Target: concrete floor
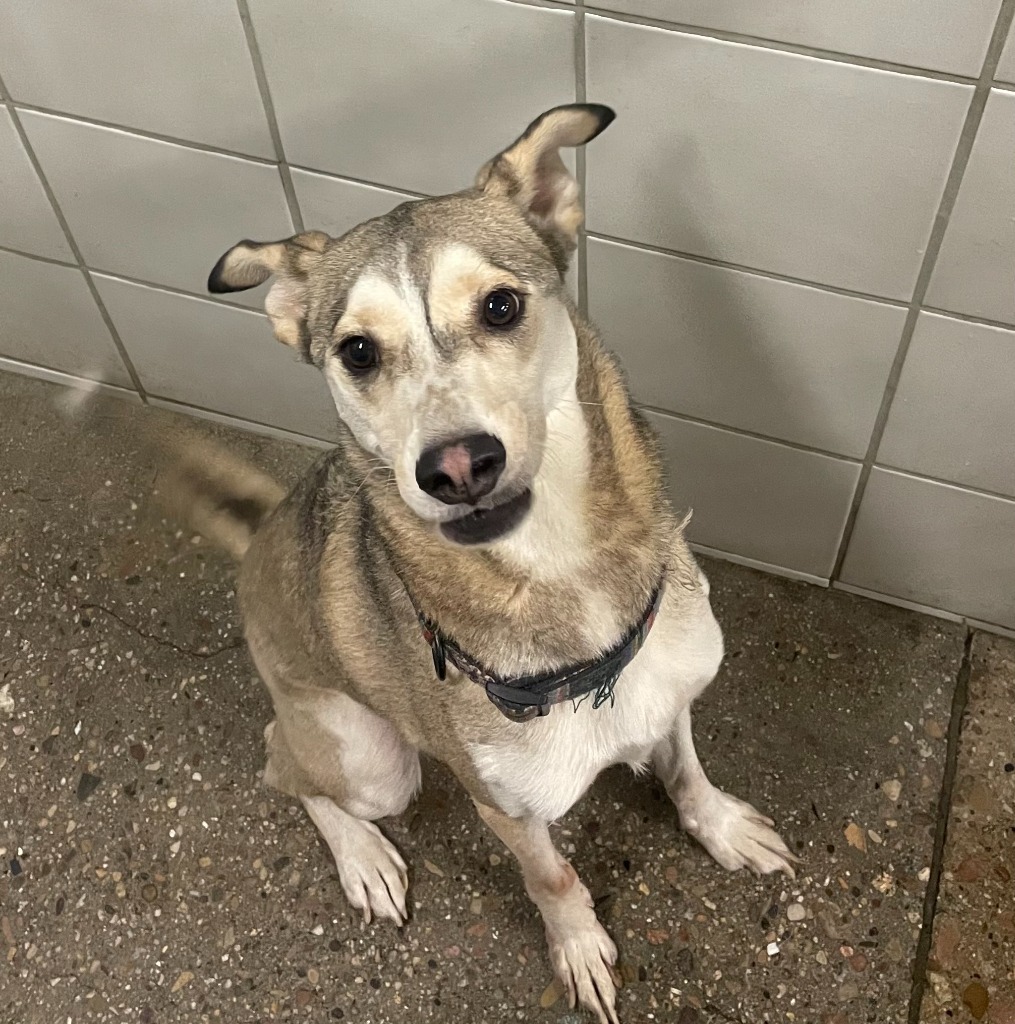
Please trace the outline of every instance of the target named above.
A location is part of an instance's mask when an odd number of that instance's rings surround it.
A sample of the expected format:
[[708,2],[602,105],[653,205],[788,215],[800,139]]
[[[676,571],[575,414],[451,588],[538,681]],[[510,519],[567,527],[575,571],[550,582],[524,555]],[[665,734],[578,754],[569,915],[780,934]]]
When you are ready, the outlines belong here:
[[[412,921],[403,929],[364,926],[345,904],[328,853],[298,806],[258,783],[269,704],[240,641],[228,563],[199,539],[160,522],[151,505],[153,466],[138,449],[136,418],[159,415],[139,407],[76,422],[60,412],[66,393],[51,385],[0,375],[0,972],[0,1023],[297,1021],[578,1022],[552,981],[538,921],[505,850],[477,821],[462,793],[439,766],[427,765],[424,794],[404,816],[385,825],[411,865]],[[724,874],[678,830],[673,809],[656,782],[611,770],[553,831],[590,887],[621,950],[623,1021],[855,1024],[982,1020],[1015,1024],[1015,725],[1015,645],[927,617],[709,561],[716,612],[727,633],[728,656],[719,680],[701,702],[695,723],[702,757],[715,782],[767,810],[804,861],[798,881]],[[217,429],[218,435],[288,479],[313,456],[292,446]]]

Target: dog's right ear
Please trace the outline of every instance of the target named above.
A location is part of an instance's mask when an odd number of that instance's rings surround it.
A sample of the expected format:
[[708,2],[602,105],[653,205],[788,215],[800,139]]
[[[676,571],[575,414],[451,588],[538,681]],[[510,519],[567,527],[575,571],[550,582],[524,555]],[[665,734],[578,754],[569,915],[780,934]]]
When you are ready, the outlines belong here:
[[581,146],[593,139],[613,121],[616,113],[608,107],[597,104],[580,103],[560,106],[547,111],[534,121],[514,143],[483,166],[477,174],[476,186],[486,192],[506,197],[521,209],[527,220],[551,246],[562,274],[566,268],[569,255],[574,250],[583,216],[577,182],[560,157],[561,148]]
[[309,347],[306,324],[309,303],[308,278],[329,241],[329,236],[322,232],[310,231],[279,242],[263,243],[245,240],[232,247],[220,258],[211,272],[207,285],[209,291],[216,294],[244,290],[257,286],[273,275],[277,278],[265,298],[265,309],[278,340],[307,354]]

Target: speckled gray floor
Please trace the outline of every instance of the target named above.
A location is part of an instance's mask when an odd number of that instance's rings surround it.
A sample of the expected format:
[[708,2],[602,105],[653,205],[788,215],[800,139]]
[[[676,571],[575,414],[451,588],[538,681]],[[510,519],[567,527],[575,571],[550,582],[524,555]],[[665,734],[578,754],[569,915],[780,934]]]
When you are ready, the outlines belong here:
[[[345,906],[327,851],[298,806],[260,786],[261,734],[271,710],[239,639],[228,563],[199,540],[160,521],[152,508],[153,469],[139,449],[132,424],[152,411],[123,409],[83,423],[62,416],[54,386],[0,375],[0,970],[0,1023],[311,1021],[574,1022],[551,979],[538,921],[506,852],[479,824],[460,790],[439,766],[428,765],[423,796],[404,816],[385,825],[411,865],[412,920],[401,932],[385,924],[368,928]],[[716,611],[727,633],[728,655],[721,677],[700,704],[696,724],[702,758],[716,782],[767,810],[804,861],[798,882],[725,875],[677,829],[675,815],[658,784],[611,770],[553,831],[587,881],[621,950],[625,985],[620,1001],[624,1021],[840,1024],[981,1019],[1012,1024],[1012,1016],[990,1016],[1011,1006],[1013,959],[1004,872],[1013,870],[1011,708],[984,679],[1015,685],[1015,646],[914,614],[709,561]],[[986,800],[993,818],[977,862],[994,888],[980,892],[940,839],[954,779],[960,824]],[[217,431],[282,477],[292,478],[313,454],[275,442]],[[967,720],[980,728],[959,740],[952,702],[961,710],[970,667],[978,659]],[[939,875],[948,918],[932,944],[932,911]],[[920,991],[930,971],[922,1018],[912,994]]]

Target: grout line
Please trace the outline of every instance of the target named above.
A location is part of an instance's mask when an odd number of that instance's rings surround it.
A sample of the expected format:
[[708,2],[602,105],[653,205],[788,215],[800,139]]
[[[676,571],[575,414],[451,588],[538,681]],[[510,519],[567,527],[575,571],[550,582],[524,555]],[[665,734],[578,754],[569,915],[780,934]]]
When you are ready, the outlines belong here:
[[927,293],[948,224],[971,154],[975,139],[989,95],[992,77],[999,61],[1015,11],[1015,0],[1003,0],[980,75],[972,96],[922,262],[895,357],[891,368],[840,543],[831,578],[835,580],[840,574],[869,478],[881,443],[923,302]]
[[996,499],[1011,503],[1015,502],[1015,494],[1007,494],[1003,492],[930,475],[887,463],[875,462],[874,467],[885,471],[944,486],[985,497]]
[[[628,14],[592,4],[583,4],[585,12],[604,20],[735,43],[838,63],[848,64],[910,76],[952,82],[973,84],[977,77],[956,72],[941,71],[914,65],[761,36],[641,15]],[[555,10],[574,10],[576,5],[555,0],[509,0],[520,5],[539,7]]]
[[132,284],[153,290],[212,304],[216,304],[262,317],[266,315],[262,308],[242,304],[211,293],[202,294],[173,286],[133,277],[120,273],[93,268],[91,272],[101,278],[114,280]]
[[969,615],[897,596],[890,593],[839,581],[831,582],[831,589],[896,607],[902,608],[929,617],[965,626],[976,631],[1015,639],[1015,630],[1012,626],[977,618]]
[[434,198],[431,194],[418,192],[399,186],[395,186],[372,180],[339,173],[305,165],[290,163],[289,167],[293,170],[297,170],[341,181],[365,186],[397,194],[408,200],[412,199],[419,200]]
[[290,168],[287,162],[266,71],[264,66],[247,0],[236,0],[239,16],[242,23],[271,138],[278,164],[278,171],[295,231],[301,234],[304,230],[304,223],[302,213],[295,190]]
[[1001,624],[969,617],[967,616],[964,620],[968,627],[978,632],[986,633],[992,636],[1000,636],[1008,639],[1015,640],[1015,629],[1010,625],[1006,626]]
[[0,354],[0,372],[59,386],[78,391],[90,392],[94,389],[105,393],[114,392],[120,397],[140,400],[139,394],[129,387],[98,378],[85,377],[80,372],[70,371],[47,365],[23,358]]
[[239,159],[267,166],[275,166],[276,160],[193,140],[161,133],[129,125],[103,120],[17,100],[8,101],[19,110],[43,115],[128,134],[151,140],[196,150],[202,152]]
[[638,409],[669,418],[716,429],[800,451],[858,465],[859,461],[858,457],[848,455],[739,427],[642,403],[634,402]]
[[814,281],[756,267],[685,251],[672,249],[648,243],[634,241],[596,231],[588,231],[589,238],[625,247],[644,251],[724,269],[732,270],[768,279],[807,287],[853,298],[876,302],[901,308],[908,308],[909,302],[902,300]]
[[[100,128],[108,129],[150,140],[178,146],[205,153],[241,160],[262,166],[276,167],[280,164],[277,160],[179,137],[166,135],[133,126],[101,120],[20,101],[9,100],[10,105],[20,111],[36,113]],[[400,187],[319,168],[286,161],[287,169],[304,171],[330,178],[399,193],[407,197],[420,199],[431,198],[428,194],[416,192]]]
[[692,551],[719,560],[742,566],[780,578],[828,589],[829,583],[826,577],[791,568],[751,557],[716,548],[685,538]]
[[205,407],[158,395],[152,395],[149,405],[154,408],[161,408],[208,422],[238,430],[313,447],[333,448],[339,443],[331,439],[321,438],[227,413],[222,412]]
[[932,940],[948,833],[949,817],[953,801],[963,717],[968,703],[974,633],[973,629],[967,629],[962,661],[957,674],[947,738],[947,749],[941,789],[939,797],[930,876],[925,893],[921,930],[913,964],[911,996],[909,1005],[908,1024],[919,1024],[923,999],[927,985],[926,976]]
[[974,315],[955,312],[942,308],[924,305],[922,311],[972,324],[1003,329],[1009,331],[1015,331],[1015,322],[1007,322]]
[[[576,151],[576,173],[583,216],[578,233],[576,257],[577,261],[577,275],[578,309],[582,316],[588,317],[587,231],[585,226],[584,209],[586,201],[587,163],[586,146],[579,146]],[[574,29],[574,44],[575,100],[579,103],[585,103],[587,98],[585,30],[584,8],[580,2],[575,4]]]
[[953,83],[971,84],[976,82],[976,77],[952,72],[946,72],[898,62],[838,51],[722,29],[647,17],[631,15],[587,5],[588,12],[605,20],[696,36],[835,63],[844,64],[903,75]]
[[78,264],[72,260],[49,257],[30,252],[13,247],[0,244],[0,252],[3,252],[40,262],[72,269],[78,269]]
[[[146,391],[115,325],[98,291],[80,248],[37,156],[22,123],[18,112],[12,101],[6,100],[6,106],[17,134],[70,247],[78,268],[81,273],[128,374],[142,401],[147,401]],[[8,93],[0,76],[0,92]]]
[[962,625],[965,621],[961,613],[944,609],[933,605],[928,605],[915,600],[899,597],[885,591],[875,590],[838,581],[834,581],[830,585],[833,590],[876,601],[890,606],[904,609],[924,616],[942,620],[953,624]]
[[527,6],[538,7],[546,9],[568,12],[574,12],[579,4],[571,0],[508,0],[521,6]]

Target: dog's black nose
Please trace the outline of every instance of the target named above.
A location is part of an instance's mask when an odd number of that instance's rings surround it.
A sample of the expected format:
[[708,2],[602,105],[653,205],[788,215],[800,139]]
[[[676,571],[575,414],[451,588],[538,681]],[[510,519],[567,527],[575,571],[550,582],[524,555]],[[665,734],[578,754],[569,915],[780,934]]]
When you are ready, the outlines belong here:
[[485,433],[472,435],[448,442],[440,443],[424,450],[416,464],[416,481],[421,490],[447,504],[474,504],[493,490],[506,465],[506,454],[504,446],[496,437]]

